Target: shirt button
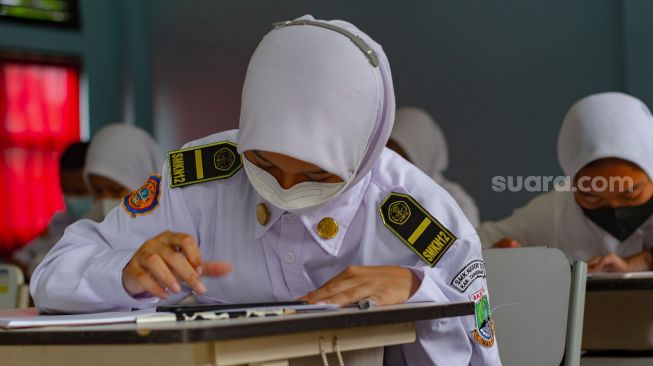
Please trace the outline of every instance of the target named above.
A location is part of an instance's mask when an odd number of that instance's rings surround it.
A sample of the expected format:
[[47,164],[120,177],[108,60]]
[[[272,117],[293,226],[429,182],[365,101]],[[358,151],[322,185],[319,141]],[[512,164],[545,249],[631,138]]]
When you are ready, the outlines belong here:
[[286,252],[285,258],[288,263],[293,263],[295,260],[296,259],[294,253],[292,252],[288,252],[287,254]]

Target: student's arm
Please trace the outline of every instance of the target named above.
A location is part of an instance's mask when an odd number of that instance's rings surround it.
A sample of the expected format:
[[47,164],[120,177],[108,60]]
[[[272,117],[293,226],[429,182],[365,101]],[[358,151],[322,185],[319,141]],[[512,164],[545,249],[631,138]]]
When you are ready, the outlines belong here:
[[[350,267],[304,298],[313,303],[320,301],[329,303],[348,304],[367,298],[372,298],[380,305],[423,302],[473,301],[475,296],[487,296],[489,307],[489,297],[482,260],[480,242],[476,234],[458,239],[434,269],[420,261],[411,267],[387,266],[364,266]],[[387,364],[426,365],[447,365],[462,364],[461,360],[470,365],[500,365],[493,323],[484,329],[485,338],[480,338],[475,315],[417,322],[417,343],[402,346],[404,358],[395,360],[396,354],[390,354]],[[470,275],[461,277],[459,273],[468,271]]]
[[588,271],[593,272],[629,272],[648,271],[653,270],[653,252],[649,249],[645,249],[645,250],[637,254],[627,257],[621,257],[615,254],[610,254],[603,256],[598,256],[593,258],[588,261]]
[[478,235],[484,248],[499,247],[542,246],[553,245],[552,241],[554,230],[554,201],[556,192],[551,192],[537,197],[524,206],[515,210],[511,216],[499,221],[491,221],[485,222],[477,228]]
[[[137,250],[148,240],[166,231],[184,233],[196,240],[197,236],[196,230],[186,207],[180,190],[172,190],[168,188],[167,164],[158,185],[159,192],[158,203],[141,203],[143,211],[135,214],[126,208],[124,202],[109,213],[103,222],[97,223],[90,220],[81,220],[67,228],[64,235],[35,271],[30,286],[30,290],[36,305],[41,311],[52,312],[92,312],[150,306],[160,300],[150,294],[134,297],[124,289],[122,278],[123,269],[130,261]],[[184,297],[189,292],[185,290],[170,297],[169,302],[174,302]]]
[[[484,296],[489,307],[489,298],[479,238],[461,211],[452,200],[446,205],[417,199],[430,212],[438,212],[441,216],[436,218],[457,237],[433,268],[415,255],[415,264],[408,266],[363,266],[353,267],[336,276],[318,289],[308,294],[305,298],[311,302],[321,301],[348,304],[370,297],[382,305],[405,302],[409,303],[430,301],[435,302],[470,301]],[[417,322],[417,342],[401,346],[401,357],[395,352],[389,354],[385,364],[400,365],[500,365],[498,350],[492,323],[483,329],[486,338],[478,338],[477,324],[474,316],[466,316]],[[388,230],[387,240],[397,241],[398,246],[405,246]]]

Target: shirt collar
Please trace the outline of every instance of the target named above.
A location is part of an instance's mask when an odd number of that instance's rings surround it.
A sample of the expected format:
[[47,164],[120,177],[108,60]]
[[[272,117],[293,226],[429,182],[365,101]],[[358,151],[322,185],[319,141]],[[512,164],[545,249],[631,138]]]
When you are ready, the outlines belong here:
[[[323,250],[332,256],[337,256],[340,248],[348,230],[361,204],[372,175],[368,173],[363,179],[323,206],[316,210],[309,213],[300,215],[299,218],[313,238]],[[279,219],[283,214],[293,215],[267,202],[256,192],[256,198],[254,202],[254,211],[259,204],[265,204],[269,213],[268,220],[266,225],[260,225],[257,220],[253,220],[256,226],[255,231],[255,235],[257,239],[261,238]],[[336,221],[338,227],[338,231],[335,237],[328,239],[322,238],[318,233],[317,227],[324,218],[331,218]]]
[[268,215],[268,219],[265,225],[260,224],[257,217],[254,221],[255,228],[255,238],[260,239],[269,229],[273,227],[275,223],[285,212],[285,211],[271,204],[265,200],[254,190],[255,193],[254,208],[253,212],[256,214],[257,207],[262,204],[267,209]]

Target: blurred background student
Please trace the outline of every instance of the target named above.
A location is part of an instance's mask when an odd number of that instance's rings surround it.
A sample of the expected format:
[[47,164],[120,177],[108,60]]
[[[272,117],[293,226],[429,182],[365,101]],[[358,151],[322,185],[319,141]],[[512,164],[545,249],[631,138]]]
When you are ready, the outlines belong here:
[[395,124],[387,146],[416,166],[446,190],[456,201],[475,228],[480,223],[479,211],[474,200],[463,188],[460,184],[451,181],[444,177],[443,172],[448,168],[449,162],[448,147],[442,131],[430,114],[420,108],[412,107],[403,107],[396,110]]
[[637,98],[621,93],[611,92],[592,95],[582,99],[573,105],[565,117],[559,134],[558,145],[558,157],[561,167],[571,183],[569,189],[555,190],[538,196],[525,206],[515,211],[512,216],[500,221],[483,223],[477,230],[485,247],[556,246],[573,259],[587,261],[589,271],[616,271],[620,272],[645,271],[653,269],[653,180],[653,116],[645,104]]
[[61,182],[66,204],[66,210],[54,216],[47,230],[40,236],[16,252],[12,260],[22,267],[27,277],[31,276],[32,272],[61,237],[67,226],[80,219],[88,219],[101,222],[109,211],[120,204],[122,199],[132,191],[140,187],[147,177],[160,171],[163,161],[163,154],[157,142],[146,132],[140,128],[125,124],[113,124],[100,129],[89,144],[85,143],[74,144],[63,153],[61,160]]
[[53,216],[45,230],[36,238],[12,254],[12,262],[19,265],[23,270],[27,277],[31,276],[34,269],[56,242],[60,239],[66,227],[84,216],[91,209],[92,199],[91,193],[84,180],[83,174],[88,146],[87,141],[70,144],[62,153],[59,164],[61,189],[64,197],[65,210],[57,213]]
[[159,145],[150,134],[135,126],[124,124],[112,124],[101,129],[92,139],[87,156],[87,163],[84,172],[84,177],[92,191],[94,199],[93,206],[90,211],[93,216],[103,218],[115,207],[120,204],[122,199],[131,192],[139,188],[150,175],[159,174],[163,163],[163,154]]

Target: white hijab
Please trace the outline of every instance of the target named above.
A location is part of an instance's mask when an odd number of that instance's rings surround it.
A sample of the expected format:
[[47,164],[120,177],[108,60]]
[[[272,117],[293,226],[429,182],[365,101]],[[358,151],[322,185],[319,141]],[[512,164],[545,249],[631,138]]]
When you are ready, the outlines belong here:
[[143,130],[134,126],[120,123],[108,125],[100,130],[92,138],[87,153],[84,177],[88,181],[88,174],[94,174],[109,178],[122,185],[131,191],[138,189],[150,175],[160,174],[163,161],[163,154],[159,146],[152,136]]
[[[374,67],[364,53],[348,37],[335,31],[312,25],[298,25],[275,28],[264,37],[255,51],[249,65],[243,89],[238,149],[240,153],[249,150],[261,150],[279,153],[314,164],[340,177],[351,186],[364,177],[377,161],[389,137],[394,120],[395,100],[389,64],[382,47],[350,23],[336,20],[322,22],[342,28],[361,38],[378,55],[379,67]],[[315,20],[308,15],[297,20]]]
[[589,163],[599,159],[612,157],[627,160],[639,166],[653,179],[653,118],[647,106],[637,98],[618,92],[607,92],[586,97],[574,104],[565,117],[558,137],[558,156],[559,162],[565,174],[573,179],[580,169]]
[[396,110],[394,127],[390,138],[402,148],[411,162],[449,192],[459,205],[472,224],[478,226],[480,219],[478,209],[472,197],[458,184],[447,179],[442,175],[449,165],[448,148],[443,132],[429,113],[417,107],[402,107]]
[[447,168],[449,163],[448,154],[448,147],[443,132],[429,113],[417,107],[400,107],[396,112],[394,127],[391,134],[391,139],[401,146],[408,156],[412,163],[429,176],[434,177],[441,175]]

